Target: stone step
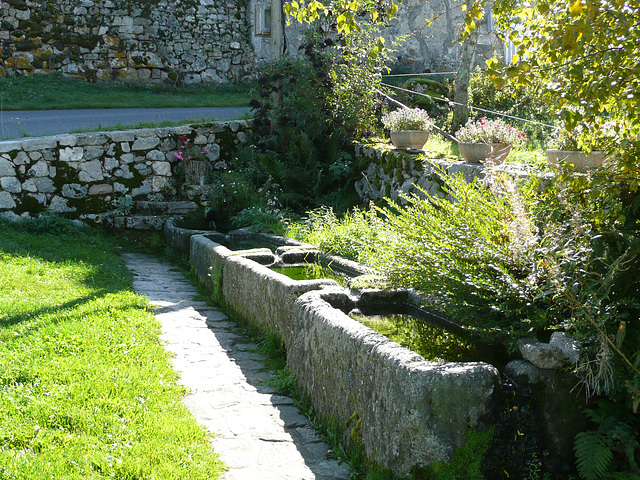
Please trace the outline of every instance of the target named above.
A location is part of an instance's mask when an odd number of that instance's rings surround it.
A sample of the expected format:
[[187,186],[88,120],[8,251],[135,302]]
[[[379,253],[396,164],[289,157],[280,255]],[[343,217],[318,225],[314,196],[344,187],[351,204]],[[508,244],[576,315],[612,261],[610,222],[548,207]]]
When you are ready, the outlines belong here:
[[115,216],[111,218],[112,227],[118,230],[123,230],[127,229],[134,230],[148,230],[161,231],[165,223],[173,215],[130,215],[126,216]]
[[135,213],[141,214],[179,215],[189,213],[197,210],[198,206],[195,202],[191,201],[135,201]]

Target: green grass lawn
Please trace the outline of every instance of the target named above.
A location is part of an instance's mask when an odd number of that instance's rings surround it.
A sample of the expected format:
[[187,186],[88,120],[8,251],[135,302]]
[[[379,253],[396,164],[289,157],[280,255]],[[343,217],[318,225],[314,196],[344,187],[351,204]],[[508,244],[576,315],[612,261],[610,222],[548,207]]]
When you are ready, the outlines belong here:
[[207,442],[207,436],[180,402],[185,390],[176,383],[177,376],[169,365],[169,358],[159,342],[160,327],[154,318],[146,299],[132,292],[130,274],[119,257],[114,241],[93,230],[71,230],[65,233],[33,233],[0,221],[0,480],[83,479],[217,479],[223,467]]
[[237,85],[231,84],[196,86],[147,85],[143,84],[111,83],[89,83],[56,75],[41,75],[29,77],[20,76],[0,79],[0,109],[6,111],[23,110],[109,108],[149,108],[172,107],[247,107],[250,99],[249,92],[250,86],[246,84]]

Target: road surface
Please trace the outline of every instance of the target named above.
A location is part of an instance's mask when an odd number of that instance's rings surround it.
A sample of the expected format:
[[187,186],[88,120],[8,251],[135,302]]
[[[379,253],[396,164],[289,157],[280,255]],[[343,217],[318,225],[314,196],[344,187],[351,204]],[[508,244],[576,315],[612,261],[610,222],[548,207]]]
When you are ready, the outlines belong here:
[[209,108],[170,108],[148,109],[103,109],[69,110],[15,111],[0,111],[0,140],[7,140],[30,136],[45,136],[84,130],[121,125],[129,127],[142,122],[152,122],[212,119],[223,120],[239,118],[250,112],[250,107],[211,107]]

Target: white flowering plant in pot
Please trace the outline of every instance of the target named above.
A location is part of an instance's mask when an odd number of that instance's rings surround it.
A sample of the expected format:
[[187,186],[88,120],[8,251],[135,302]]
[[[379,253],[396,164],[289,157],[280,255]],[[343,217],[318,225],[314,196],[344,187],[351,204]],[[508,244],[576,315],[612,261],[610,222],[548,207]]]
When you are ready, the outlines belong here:
[[386,129],[390,131],[391,140],[395,147],[401,149],[422,149],[427,141],[430,133],[436,121],[430,117],[425,110],[418,108],[401,108],[387,113],[382,116],[381,120]]
[[460,154],[466,162],[479,162],[485,160],[490,163],[497,164],[502,163],[509,153],[512,146],[524,143],[527,139],[524,132],[519,130],[500,119],[490,119],[483,117],[477,120],[470,120],[455,133]]

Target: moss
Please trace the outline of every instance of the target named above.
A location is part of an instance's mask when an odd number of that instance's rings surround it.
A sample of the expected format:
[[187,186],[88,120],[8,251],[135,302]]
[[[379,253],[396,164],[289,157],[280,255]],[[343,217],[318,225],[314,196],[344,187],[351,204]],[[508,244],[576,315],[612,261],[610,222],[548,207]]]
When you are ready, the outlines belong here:
[[17,10],[24,11],[29,9],[28,5],[22,0],[6,0],[6,1],[9,5]]
[[18,41],[15,44],[15,50],[18,51],[30,51],[34,50],[37,46],[35,42],[30,39],[26,39],[28,40]]
[[34,215],[43,212],[45,209],[44,205],[40,204],[32,195],[27,195],[22,197],[21,201],[18,204],[15,209],[15,213],[19,215],[25,212],[29,213],[30,215]]
[[53,178],[53,182],[57,190],[60,191],[64,185],[78,182],[77,175],[76,171],[70,167],[68,163],[60,161],[56,163],[56,176]]
[[89,196],[79,199],[68,199],[68,205],[77,209],[77,214],[88,214],[107,211],[111,208],[110,202],[107,201],[105,196],[99,195]]
[[141,173],[140,175],[139,171],[133,167],[131,164],[129,169],[134,176],[130,178],[117,178],[116,181],[129,189],[137,188],[141,186],[143,181],[145,177]]
[[482,472],[482,463],[489,447],[493,436],[493,430],[491,429],[481,433],[470,430],[467,434],[466,441],[464,445],[456,450],[453,460],[449,463],[443,462],[436,462],[426,467],[416,468],[412,473],[416,480],[484,480],[485,478]]

